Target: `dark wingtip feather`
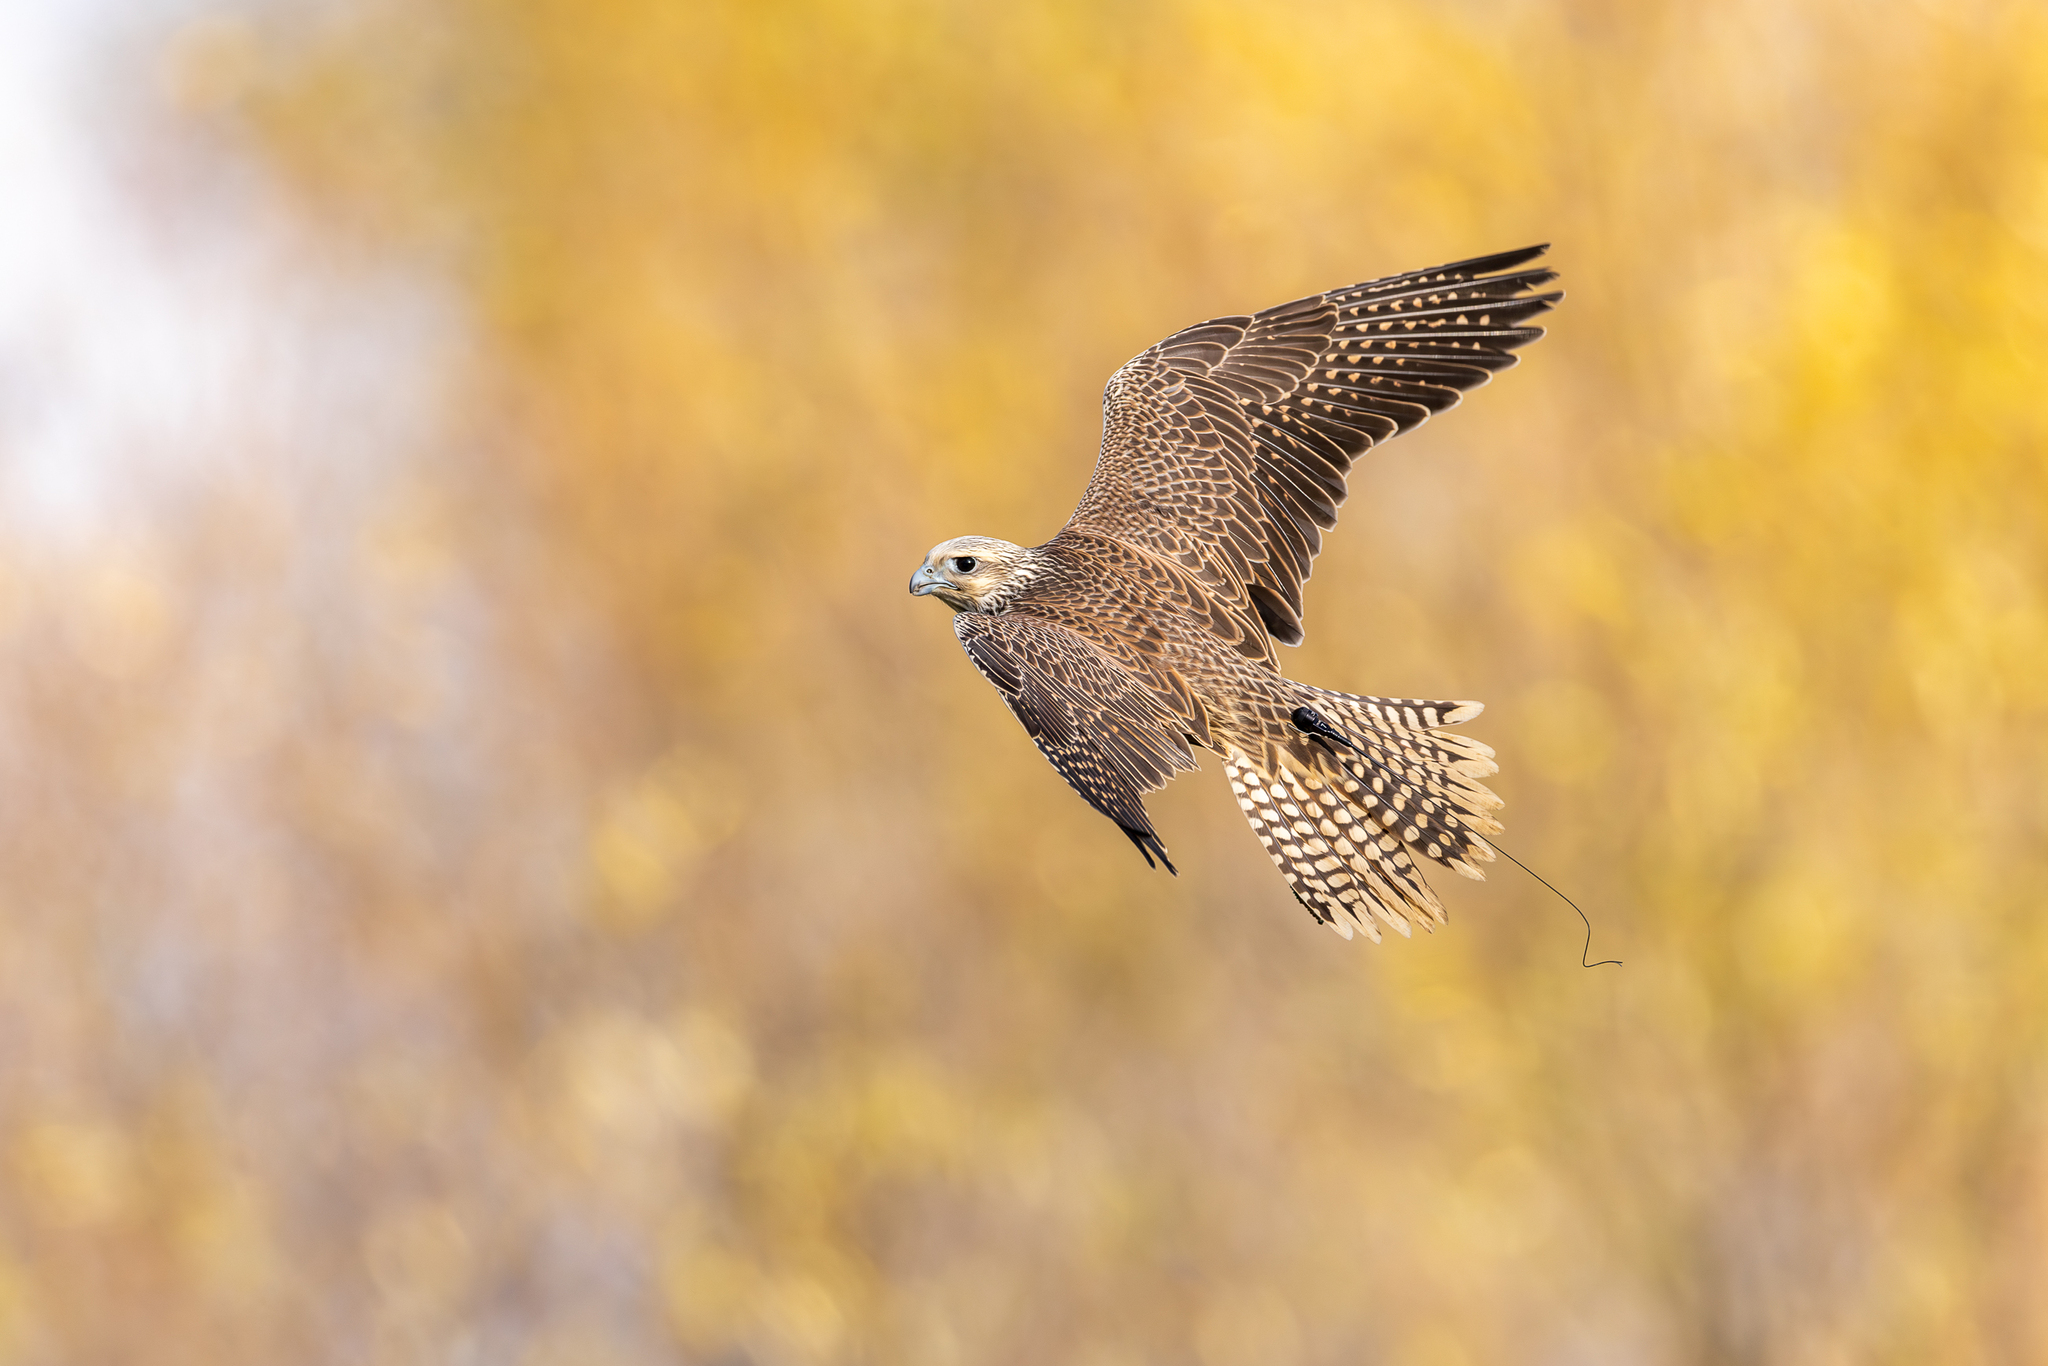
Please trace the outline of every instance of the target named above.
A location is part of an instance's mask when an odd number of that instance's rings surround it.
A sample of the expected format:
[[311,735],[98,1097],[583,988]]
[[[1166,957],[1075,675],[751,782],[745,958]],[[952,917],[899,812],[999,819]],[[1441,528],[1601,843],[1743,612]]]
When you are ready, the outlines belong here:
[[1484,277],[1484,283],[1496,286],[1511,285],[1518,290],[1536,288],[1559,278],[1559,273],[1553,269],[1544,268],[1536,270]]
[[[1145,858],[1149,869],[1163,865],[1168,872],[1177,877],[1179,872],[1169,859],[1165,847],[1151,830],[1119,825],[1121,829]],[[1156,853],[1157,863],[1153,860]]]
[[1440,271],[1453,271],[1475,276],[1481,276],[1509,270],[1538,258],[1547,252],[1551,244],[1547,242],[1536,245],[1450,263],[1432,269],[1429,273]]

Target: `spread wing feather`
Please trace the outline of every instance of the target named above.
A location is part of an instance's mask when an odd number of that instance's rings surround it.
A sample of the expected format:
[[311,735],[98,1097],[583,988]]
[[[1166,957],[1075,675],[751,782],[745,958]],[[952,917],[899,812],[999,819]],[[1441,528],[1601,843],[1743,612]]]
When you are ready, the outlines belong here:
[[1170,336],[1120,368],[1105,390],[1104,437],[1095,472],[1068,527],[1110,535],[1167,555],[1254,607],[1272,637],[1292,645],[1301,642],[1302,586],[1345,497],[1351,462],[1365,449],[1409,430],[1516,362],[1513,352],[1543,335],[1528,320],[1548,310],[1562,295],[1527,293],[1556,278],[1548,269],[1517,271],[1548,248],[1539,246],[1408,273],[1314,295],[1250,315],[1214,319]]
[[960,613],[954,627],[974,664],[996,687],[1038,747],[1069,784],[1097,810],[1117,823],[1151,864],[1155,855],[1170,871],[1174,870],[1143,806],[1142,794],[1162,788],[1176,773],[1197,768],[1189,747],[1191,724],[1099,646],[1057,624],[1017,613],[991,615]]

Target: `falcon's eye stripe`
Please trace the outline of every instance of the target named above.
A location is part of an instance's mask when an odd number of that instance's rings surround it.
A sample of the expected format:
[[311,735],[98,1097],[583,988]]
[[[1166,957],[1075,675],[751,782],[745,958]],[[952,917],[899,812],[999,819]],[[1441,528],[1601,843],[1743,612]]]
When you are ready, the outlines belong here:
[[974,573],[978,563],[974,557],[966,556],[953,558],[952,565],[957,573]]

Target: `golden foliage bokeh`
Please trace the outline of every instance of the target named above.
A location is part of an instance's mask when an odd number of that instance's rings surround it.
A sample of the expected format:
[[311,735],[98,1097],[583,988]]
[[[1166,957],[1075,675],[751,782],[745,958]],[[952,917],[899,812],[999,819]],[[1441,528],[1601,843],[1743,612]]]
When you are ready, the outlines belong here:
[[[169,58],[192,121],[245,138],[347,261],[403,260],[452,294],[468,338],[433,436],[349,497],[271,497],[262,479],[168,507],[152,541],[5,594],[10,809],[2,878],[0,1362],[1139,1363],[2026,1362],[2048,1357],[2048,347],[2048,12],[2029,4],[1364,2],[417,0],[196,26]],[[1512,849],[1592,913],[1594,973],[1570,910],[1504,862],[1485,886],[1448,886],[1452,926],[1415,942],[1342,944],[1295,907],[1208,765],[1152,801],[1183,876],[1158,875],[1057,780],[906,579],[928,545],[965,532],[1044,540],[1085,483],[1108,373],[1170,329],[1356,279],[1547,239],[1569,295],[1544,342],[1456,412],[1365,458],[1312,585],[1293,677],[1359,692],[1486,699]]]

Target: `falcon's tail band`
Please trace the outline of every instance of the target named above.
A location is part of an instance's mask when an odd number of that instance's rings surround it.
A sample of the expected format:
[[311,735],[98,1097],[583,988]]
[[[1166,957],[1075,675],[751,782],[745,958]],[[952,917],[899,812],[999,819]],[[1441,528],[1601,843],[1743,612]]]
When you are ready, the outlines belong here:
[[1239,750],[1225,764],[1233,790],[1251,825],[1297,896],[1317,919],[1349,937],[1353,922],[1377,941],[1375,918],[1403,933],[1444,920],[1443,908],[1421,875],[1415,856],[1425,857],[1470,878],[1484,879],[1477,865],[1495,858],[1483,835],[1502,828],[1491,816],[1501,801],[1476,780],[1497,770],[1486,745],[1439,729],[1478,715],[1480,704],[1363,697],[1300,686],[1304,702],[1289,717],[1295,729],[1316,742],[1308,764],[1259,762]]

